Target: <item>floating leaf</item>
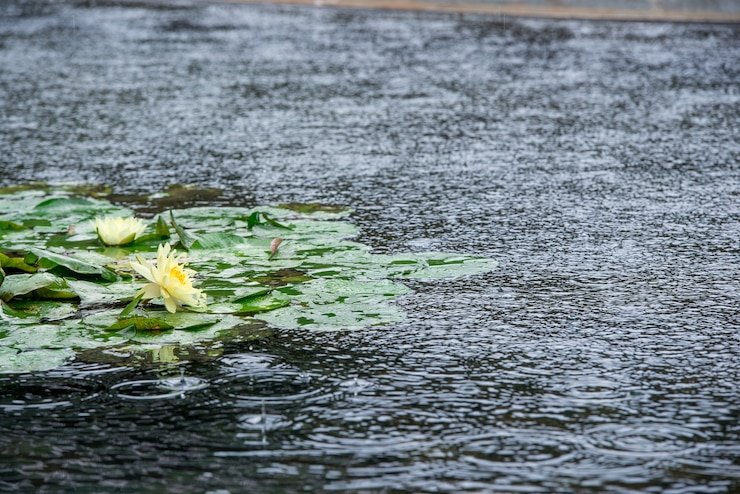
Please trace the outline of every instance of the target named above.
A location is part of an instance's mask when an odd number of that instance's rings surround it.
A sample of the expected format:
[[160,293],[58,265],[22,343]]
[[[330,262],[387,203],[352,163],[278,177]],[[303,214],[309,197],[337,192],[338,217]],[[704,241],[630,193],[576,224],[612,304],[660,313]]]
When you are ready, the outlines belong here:
[[170,233],[170,230],[168,225],[164,219],[163,215],[158,215],[156,224],[155,225],[155,233],[160,236],[165,236],[169,237]]
[[6,276],[0,288],[0,299],[7,301],[15,297],[26,295],[45,288],[66,290],[70,288],[65,280],[50,273],[37,273],[35,274],[19,274]]
[[67,302],[63,302],[47,300],[37,300],[15,299],[8,303],[1,302],[4,313],[15,318],[14,324],[35,324],[52,321],[62,320],[71,317],[77,313],[77,306]]
[[116,282],[108,284],[95,283],[91,281],[67,279],[67,283],[80,299],[80,305],[85,308],[96,305],[127,302],[131,300],[140,287],[140,285],[135,285],[130,282]]
[[113,281],[117,279],[116,273],[102,266],[90,263],[81,259],[41,249],[31,249],[24,260],[27,264],[48,269],[61,266],[75,273],[89,275],[96,275],[108,281]]
[[34,209],[60,212],[65,212],[70,210],[87,209],[93,208],[95,204],[90,200],[77,197],[55,197],[43,201],[37,204]]
[[492,271],[497,265],[496,261],[481,257],[458,255],[443,253],[425,253],[423,254],[414,254],[390,256],[379,259],[385,261],[388,267],[388,275],[403,278],[426,279],[439,279],[481,274]]
[[256,226],[261,226],[266,224],[272,227],[291,230],[293,226],[284,225],[273,219],[266,213],[262,211],[254,211],[246,218],[247,226],[250,230]]
[[179,238],[179,242],[184,249],[189,250],[195,242],[197,238],[189,233],[183,228],[178,224],[172,211],[170,211],[171,224],[177,233]]
[[290,301],[287,297],[276,297],[269,288],[247,296],[239,298],[232,302],[235,308],[234,313],[243,314],[254,314],[274,310],[289,305]]
[[175,327],[159,318],[154,318],[138,316],[119,319],[112,324],[107,329],[111,331],[117,331],[125,329],[133,329],[137,331],[157,331],[170,330]]
[[144,294],[140,293],[135,296],[127,306],[123,309],[119,315],[119,319],[123,319],[127,317],[136,307],[143,298]]
[[[174,314],[164,311],[148,311],[146,317],[137,316],[128,320],[137,320],[130,324],[121,326],[121,330],[111,333],[136,342],[150,344],[165,344],[178,343],[185,344],[212,339],[221,331],[233,328],[243,323],[243,319],[226,314],[211,314],[187,312],[179,312]],[[109,331],[114,325],[123,324],[117,318],[117,311],[108,311],[83,318],[83,324]],[[136,324],[141,324],[141,329],[136,331]],[[155,330],[147,325],[159,327],[161,329]],[[147,323],[139,318],[150,320]],[[172,327],[169,329],[163,329],[168,326]]]
[[68,348],[50,350],[46,349],[34,350],[36,349],[20,350],[10,347],[0,347],[0,373],[17,373],[38,372],[53,369],[63,364],[76,353],[73,350]]
[[23,230],[27,228],[25,225],[5,220],[0,220],[0,230],[6,230],[19,231]]
[[14,269],[22,271],[29,273],[32,273],[37,271],[36,267],[30,265],[25,262],[23,258],[17,257],[11,257],[4,254],[0,252],[0,267],[7,269]]
[[216,250],[228,248],[244,243],[244,238],[234,234],[225,232],[223,233],[209,233],[198,235],[196,239],[191,246],[192,249],[199,249]]

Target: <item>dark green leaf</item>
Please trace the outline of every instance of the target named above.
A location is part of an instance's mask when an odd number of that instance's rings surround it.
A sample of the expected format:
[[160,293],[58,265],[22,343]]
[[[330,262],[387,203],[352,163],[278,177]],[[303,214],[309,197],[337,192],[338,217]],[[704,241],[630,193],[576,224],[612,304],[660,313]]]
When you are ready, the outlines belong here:
[[144,294],[140,293],[132,299],[132,300],[121,312],[118,317],[122,319],[127,317],[134,310],[138,304],[142,299]]
[[10,269],[14,269],[25,272],[30,273],[36,272],[37,269],[35,267],[28,264],[22,258],[18,257],[11,257],[4,254],[0,252],[0,267]]
[[249,228],[250,230],[255,226],[259,225],[261,223],[260,219],[260,215],[261,213],[257,211],[252,213],[246,218],[248,230]]
[[22,224],[17,223],[10,221],[4,220],[0,220],[0,230],[20,231],[26,229],[27,227]]
[[243,298],[239,302],[239,307],[236,314],[253,314],[271,311],[286,306],[290,304],[290,300],[283,298],[279,298],[269,293],[258,296],[252,296]]
[[291,230],[294,229],[290,226],[282,224],[275,220],[271,218],[268,214],[264,212],[257,211],[252,213],[246,218],[247,224],[247,228],[251,230],[253,227],[262,225],[266,224],[276,228]]
[[170,229],[163,216],[159,214],[155,227],[155,234],[162,236],[170,236]]
[[170,211],[171,224],[175,230],[178,235],[180,244],[184,249],[189,250],[198,238],[189,233],[182,227],[178,224],[172,211]]
[[158,318],[152,318],[140,316],[131,317],[122,319],[115,322],[107,328],[110,331],[117,331],[132,328],[138,331],[155,331],[170,330],[175,327]]

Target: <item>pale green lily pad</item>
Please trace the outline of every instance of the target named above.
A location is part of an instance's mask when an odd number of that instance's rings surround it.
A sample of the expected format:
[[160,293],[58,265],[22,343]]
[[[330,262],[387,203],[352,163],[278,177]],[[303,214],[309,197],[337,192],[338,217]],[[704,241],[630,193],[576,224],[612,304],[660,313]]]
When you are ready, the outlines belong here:
[[0,299],[7,301],[15,297],[31,294],[32,292],[47,288],[51,288],[64,290],[69,287],[65,280],[50,273],[42,272],[43,273],[7,275],[0,287]]
[[18,349],[62,349],[71,348],[76,349],[93,348],[118,344],[125,342],[129,339],[101,329],[82,325],[76,322],[66,321],[57,324],[12,326],[10,332],[2,341],[4,345]]
[[404,254],[389,256],[377,256],[377,260],[384,264],[387,276],[399,278],[420,279],[440,279],[482,274],[491,271],[496,268],[497,262],[493,260],[479,257],[441,253],[424,253],[422,254]]
[[121,281],[108,284],[97,283],[89,281],[81,280],[67,279],[66,282],[70,287],[79,297],[81,307],[86,307],[105,304],[120,303],[130,301],[141,287],[141,283],[134,283],[130,281]]
[[[214,339],[222,331],[233,328],[243,323],[242,319],[231,315],[219,315],[203,313],[179,312],[174,314],[164,311],[147,311],[146,317],[160,321],[173,328],[159,331],[129,331],[123,330],[119,332],[109,331],[133,342],[151,344],[171,344],[175,343],[190,344],[201,341]],[[118,320],[117,316],[120,311],[107,311],[83,318],[82,322],[86,325],[108,330]]]
[[77,306],[72,303],[47,300],[22,300],[13,302],[13,314],[5,314],[11,317],[8,321],[18,325],[28,324],[35,325],[41,322],[45,322],[61,320],[69,318],[77,314],[78,310]]
[[42,249],[35,248],[30,250],[23,260],[30,265],[35,265],[39,268],[44,269],[51,269],[60,266],[79,274],[99,276],[107,281],[114,281],[116,277],[115,273],[104,267],[73,256],[70,256]]
[[275,327],[287,329],[302,328],[319,331],[358,330],[370,326],[379,326],[404,320],[404,313],[398,307],[376,300],[372,304],[362,305],[351,305],[343,303],[323,304],[293,305],[262,314],[257,314],[254,318],[262,320]]
[[53,349],[38,349],[20,350],[10,347],[0,347],[0,373],[16,373],[39,372],[53,369],[62,365],[75,355],[75,351],[69,348]]
[[191,249],[211,250],[230,249],[245,242],[245,238],[231,233],[205,233],[195,237],[195,241],[192,245]]
[[404,285],[387,280],[354,280],[332,279],[320,279],[310,283],[285,289],[277,288],[278,292],[283,293],[290,298],[301,302],[318,304],[329,303],[346,303],[350,305],[354,302],[359,302],[369,299],[375,300],[390,299],[409,293],[411,290]]

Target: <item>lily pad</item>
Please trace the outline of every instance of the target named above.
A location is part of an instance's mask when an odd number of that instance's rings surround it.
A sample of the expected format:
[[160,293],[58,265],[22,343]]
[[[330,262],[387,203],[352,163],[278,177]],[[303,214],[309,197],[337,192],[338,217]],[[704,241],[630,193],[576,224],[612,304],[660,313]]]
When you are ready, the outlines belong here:
[[117,277],[115,273],[105,267],[93,264],[81,259],[57,253],[42,249],[31,249],[25,257],[24,262],[29,265],[34,265],[40,268],[50,269],[59,266],[63,267],[73,272],[80,274],[99,276],[107,281],[114,281]]
[[60,366],[75,355],[75,351],[69,348],[53,349],[37,349],[20,350],[10,347],[0,347],[0,373],[22,373],[46,371]]
[[8,275],[0,286],[0,299],[7,301],[15,297],[31,294],[31,293],[45,288],[56,289],[68,289],[69,287],[65,280],[50,273],[45,273]]

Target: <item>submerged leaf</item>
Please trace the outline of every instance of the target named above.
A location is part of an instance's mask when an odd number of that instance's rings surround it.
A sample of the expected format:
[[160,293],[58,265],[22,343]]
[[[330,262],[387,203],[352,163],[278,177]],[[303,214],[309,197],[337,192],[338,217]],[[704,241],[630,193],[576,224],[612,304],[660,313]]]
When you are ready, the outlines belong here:
[[373,304],[363,305],[349,305],[340,303],[316,305],[310,304],[297,306],[293,305],[254,316],[276,327],[289,329],[297,327],[320,331],[355,330],[370,326],[383,325],[403,320],[404,316],[403,312],[395,306],[375,300]]
[[278,205],[280,206],[278,207],[306,214],[321,213],[333,213],[335,214],[347,211],[347,208],[341,206],[316,203],[286,203]]

